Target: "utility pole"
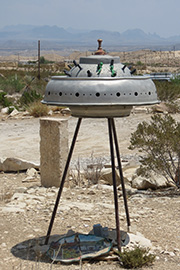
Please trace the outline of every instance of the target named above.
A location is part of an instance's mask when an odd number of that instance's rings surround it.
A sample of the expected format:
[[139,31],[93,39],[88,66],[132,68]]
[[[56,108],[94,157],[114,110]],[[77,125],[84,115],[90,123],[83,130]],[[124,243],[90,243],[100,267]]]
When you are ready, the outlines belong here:
[[37,77],[40,81],[40,40],[38,40],[38,73]]

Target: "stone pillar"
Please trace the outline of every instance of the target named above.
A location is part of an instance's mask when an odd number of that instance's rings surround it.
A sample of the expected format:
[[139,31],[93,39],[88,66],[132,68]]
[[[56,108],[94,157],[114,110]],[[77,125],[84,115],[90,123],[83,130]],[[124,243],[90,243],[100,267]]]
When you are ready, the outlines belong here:
[[68,122],[66,119],[50,118],[41,118],[40,121],[40,160],[41,182],[42,186],[47,187],[53,187],[51,186],[59,187],[62,175],[65,165],[67,159],[68,149]]

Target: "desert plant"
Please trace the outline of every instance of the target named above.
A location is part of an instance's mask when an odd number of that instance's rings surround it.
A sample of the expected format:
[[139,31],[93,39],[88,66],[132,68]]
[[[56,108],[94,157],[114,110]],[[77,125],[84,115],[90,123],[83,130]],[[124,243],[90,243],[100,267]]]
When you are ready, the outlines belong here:
[[117,252],[117,253],[119,257],[120,265],[125,268],[128,269],[142,268],[143,266],[147,266],[152,264],[155,260],[155,255],[149,253],[149,250],[144,248],[136,247],[135,249],[131,250],[125,250],[122,252]]
[[10,94],[15,92],[19,92],[23,89],[24,85],[24,84],[21,78],[15,73],[16,74],[10,75],[6,78],[1,78],[0,81],[0,85],[1,89],[2,89]]
[[104,159],[100,157],[94,157],[94,153],[92,151],[91,155],[89,163],[91,163],[85,167],[87,168],[84,168],[84,177],[88,180],[88,184],[89,186],[92,185],[97,184],[102,174],[102,170],[104,166],[105,159]]
[[170,81],[172,82],[164,81],[155,81],[155,83],[157,90],[158,96],[161,101],[170,102],[168,103],[175,101],[180,95],[180,83],[178,83],[178,79],[174,80]]
[[27,105],[41,99],[43,97],[34,90],[29,90],[31,91],[24,91],[24,92],[21,97],[20,99],[20,103],[23,107],[23,105]]
[[31,116],[38,117],[46,116],[48,115],[49,109],[47,105],[43,105],[40,101],[37,101],[33,103],[28,107],[28,112],[29,112]]
[[[77,185],[79,186],[82,184],[84,184],[84,181],[87,182],[88,186],[90,186],[98,183],[98,181],[100,178],[102,174],[102,170],[106,161],[105,158],[98,157],[94,157],[94,155],[92,151],[90,158],[87,159],[86,162],[82,162],[82,161],[79,156],[78,159],[76,163],[74,165],[74,169],[71,169],[70,173],[71,175],[72,181],[75,186]],[[85,163],[84,164],[84,165],[81,164]]]
[[180,134],[180,123],[178,123],[169,115],[165,115],[163,116],[156,114],[151,117],[150,124],[145,121],[139,124],[136,131],[131,134],[130,142],[131,144],[129,148],[132,150],[136,148],[142,153],[141,160],[141,164],[139,174],[146,176],[149,176],[152,171],[156,173],[164,176],[167,180],[172,179],[177,186],[180,186],[180,164],[179,166],[180,158],[180,146],[179,142]]
[[12,104],[8,99],[6,96],[7,93],[3,91],[1,92],[0,93],[0,106],[4,107],[8,107],[12,105]]

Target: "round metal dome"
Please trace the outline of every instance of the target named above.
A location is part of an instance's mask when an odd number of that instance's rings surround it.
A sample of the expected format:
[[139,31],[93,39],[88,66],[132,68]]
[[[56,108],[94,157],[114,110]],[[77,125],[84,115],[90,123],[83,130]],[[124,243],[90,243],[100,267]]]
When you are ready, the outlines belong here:
[[66,76],[54,76],[47,85],[44,98],[42,103],[50,105],[62,106],[66,106],[70,108],[73,116],[80,117],[121,117],[128,116],[132,110],[132,106],[150,105],[159,103],[156,88],[153,82],[149,77],[133,75],[134,70],[132,71],[125,65],[122,64],[119,57],[114,57],[105,54],[100,45],[94,56],[81,57],[78,64],[75,60],[74,65],[69,71],[65,71]]

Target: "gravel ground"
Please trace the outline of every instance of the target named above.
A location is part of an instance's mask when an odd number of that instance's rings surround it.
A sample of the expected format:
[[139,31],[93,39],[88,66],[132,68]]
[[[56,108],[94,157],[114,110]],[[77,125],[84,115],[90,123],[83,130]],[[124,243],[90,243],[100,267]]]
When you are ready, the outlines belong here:
[[[1,186],[0,191],[0,269],[4,270],[37,269],[98,269],[119,269],[118,261],[112,261],[84,262],[82,266],[77,264],[69,265],[55,264],[51,265],[51,262],[43,257],[39,260],[28,244],[33,241],[37,241],[46,235],[47,230],[56,196],[57,189],[45,189],[40,186],[40,178],[38,177],[32,182],[22,182],[26,177],[25,173],[0,173],[0,180]],[[139,232],[152,242],[154,252],[157,256],[154,265],[145,269],[164,270],[176,270],[180,269],[180,196],[156,196],[134,195],[128,198],[128,202],[133,233]],[[52,233],[60,235],[65,234],[70,229],[83,233],[87,233],[92,229],[93,225],[99,223],[110,228],[115,228],[115,222],[113,204],[113,193],[109,190],[98,188],[74,187],[76,188],[65,188],[63,192],[61,204],[59,206]],[[9,119],[0,122],[0,158],[9,157],[18,157],[30,161],[39,162],[39,119]],[[108,137],[106,119],[83,119],[82,125],[73,156],[74,160],[80,157],[85,158],[89,158],[93,151],[96,156],[103,156],[107,157],[109,154]],[[136,156],[138,153],[133,153],[127,149],[130,133],[136,129],[137,124],[143,120],[150,119],[150,115],[142,114],[137,115],[131,115],[130,117],[116,120],[118,135],[122,156],[129,157]],[[14,203],[14,210],[17,205],[19,199],[12,195],[19,193],[33,198],[22,201],[19,210],[10,212],[7,208]],[[122,230],[126,230],[126,223],[124,211],[123,200],[119,196],[120,214],[120,226]],[[74,128],[76,123],[76,119],[70,117],[69,124],[69,140],[71,141]],[[74,203],[85,205],[86,208],[73,206]],[[72,207],[66,209],[66,206],[72,203]],[[22,244],[21,248],[16,248],[18,244]]]

